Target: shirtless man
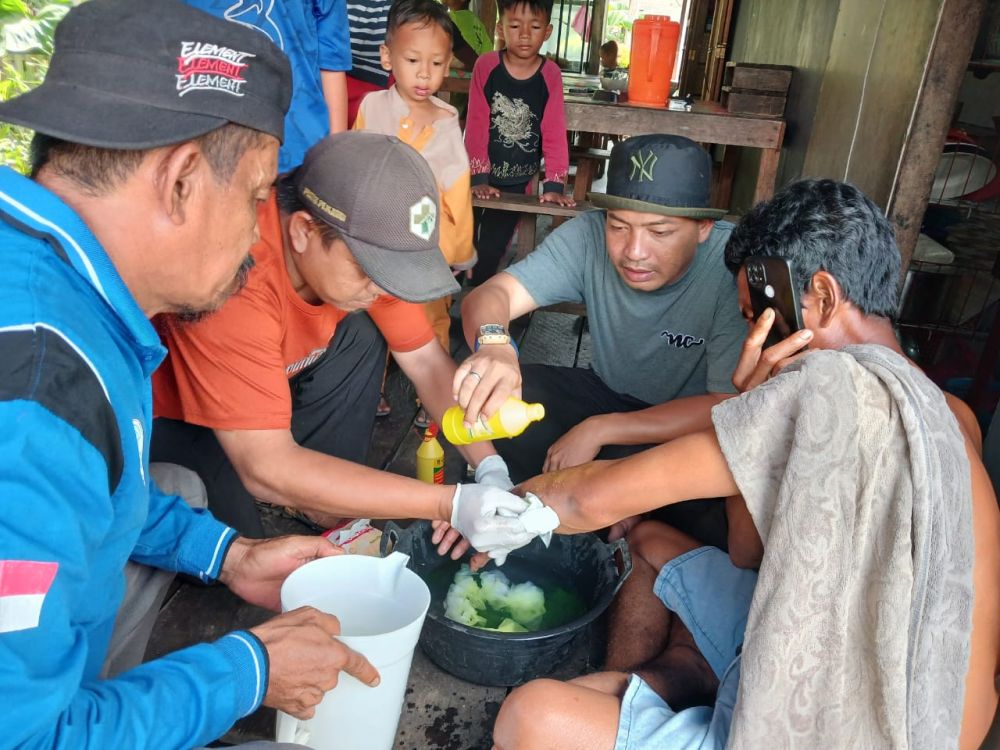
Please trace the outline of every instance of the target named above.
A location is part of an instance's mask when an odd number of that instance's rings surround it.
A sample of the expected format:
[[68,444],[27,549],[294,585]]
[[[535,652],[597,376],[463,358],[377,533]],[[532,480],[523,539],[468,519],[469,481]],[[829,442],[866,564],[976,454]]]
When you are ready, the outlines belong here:
[[[503,705],[494,734],[497,750],[544,748],[615,748],[619,750],[684,747],[723,748],[730,739],[730,721],[738,707],[739,657],[757,574],[737,567],[718,551],[711,552],[673,529],[647,522],[635,528],[630,536],[637,559],[632,585],[645,580],[648,595],[631,609],[631,622],[613,623],[612,646],[618,640],[620,670],[590,675],[566,683],[539,679],[515,691]],[[740,390],[751,390],[782,370],[802,348],[838,350],[853,344],[877,344],[899,363],[902,354],[892,328],[891,315],[896,308],[899,255],[884,215],[855,188],[828,180],[793,184],[744,219],[727,248],[727,262],[738,269],[746,255],[782,255],[793,262],[806,330],[764,351],[763,343],[774,318],[768,311],[753,325],[733,380]],[[534,478],[524,485],[559,513],[563,534],[599,529],[627,516],[692,498],[738,495],[740,488],[725,437],[714,429],[686,436],[620,461],[595,463]],[[951,431],[957,456],[962,438],[969,467],[973,551],[971,632],[961,717],[952,716],[958,748],[979,749],[997,710],[996,678],[1000,664],[1000,516],[992,486],[980,459],[981,439],[975,419],[966,405],[946,394],[945,399],[959,426]],[[765,551],[757,527],[760,522],[739,499],[729,501],[744,519],[733,554],[743,566],[759,563]],[[744,272],[738,278],[743,315],[752,318]],[[807,357],[798,371],[777,377],[767,388],[806,370]],[[945,488],[945,499],[961,497],[961,488]],[[935,568],[929,575],[938,578],[946,572]],[[817,731],[818,720],[806,729]]]

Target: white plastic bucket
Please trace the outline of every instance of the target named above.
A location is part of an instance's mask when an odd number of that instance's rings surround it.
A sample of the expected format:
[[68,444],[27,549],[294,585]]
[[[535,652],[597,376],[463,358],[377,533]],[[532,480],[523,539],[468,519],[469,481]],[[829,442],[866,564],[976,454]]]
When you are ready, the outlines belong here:
[[409,558],[400,552],[384,558],[355,555],[340,555],[310,562],[292,573],[282,585],[281,600],[283,612],[309,605],[340,619],[341,633],[338,639],[367,658],[379,672],[381,680],[376,688],[369,687],[345,672],[341,672],[337,686],[325,695],[312,719],[302,721],[278,711],[276,739],[280,742],[297,742],[318,750],[390,750],[393,746],[403,703],[412,658],[430,602],[430,592],[423,580],[405,566]]

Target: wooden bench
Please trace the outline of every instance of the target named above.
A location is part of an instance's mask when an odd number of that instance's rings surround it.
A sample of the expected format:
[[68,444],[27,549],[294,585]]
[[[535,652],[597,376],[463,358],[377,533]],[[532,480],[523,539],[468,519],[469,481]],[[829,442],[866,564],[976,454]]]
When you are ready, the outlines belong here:
[[536,220],[538,215],[545,215],[570,218],[592,209],[592,205],[585,201],[578,201],[575,207],[567,207],[552,203],[540,203],[537,195],[502,192],[499,198],[485,199],[473,198],[473,207],[515,212],[528,214],[521,219],[518,229],[518,238],[515,258],[515,262],[522,259],[535,248],[536,236]]
[[[473,196],[473,207],[517,212],[525,214],[519,223],[517,244],[514,262],[521,260],[536,248],[536,222],[538,214],[556,217],[570,218],[594,208],[588,201],[579,201],[572,208],[552,203],[540,203],[537,195],[502,192],[499,198],[489,199],[480,199]],[[584,305],[573,303],[561,303],[544,309],[578,315],[586,315],[586,309]]]

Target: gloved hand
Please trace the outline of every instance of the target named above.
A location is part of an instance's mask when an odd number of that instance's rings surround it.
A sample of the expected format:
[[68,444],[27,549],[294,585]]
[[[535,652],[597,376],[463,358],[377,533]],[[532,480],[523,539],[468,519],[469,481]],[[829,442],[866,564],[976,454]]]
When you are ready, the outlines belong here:
[[505,491],[511,490],[514,485],[509,476],[509,470],[504,460],[499,455],[495,454],[484,458],[475,469],[475,483],[498,488]]
[[526,529],[523,523],[517,516],[529,508],[529,504],[526,500],[494,487],[477,484],[457,485],[452,505],[451,525],[465,537],[476,550],[486,552],[501,565],[508,553],[529,543],[537,535]]

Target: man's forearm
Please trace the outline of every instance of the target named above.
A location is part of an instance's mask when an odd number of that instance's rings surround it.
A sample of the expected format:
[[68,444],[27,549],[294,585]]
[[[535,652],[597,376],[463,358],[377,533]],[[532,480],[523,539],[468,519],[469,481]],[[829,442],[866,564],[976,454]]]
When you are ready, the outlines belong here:
[[[421,402],[438,424],[441,424],[444,411],[454,405],[451,388],[456,367],[454,362],[444,351],[436,340],[414,352],[402,354],[394,353],[394,357],[404,372],[414,385]],[[463,457],[473,466],[477,466],[485,457],[497,453],[489,441],[461,446],[456,446]]]
[[594,416],[589,419],[604,445],[628,445],[661,444],[687,434],[707,429],[712,426],[710,409],[733,394],[710,393],[703,395],[680,398],[635,412],[620,412]]
[[598,461],[536,477],[522,484],[523,489],[535,493],[547,505],[553,507],[560,519],[559,533],[577,533],[599,529],[627,517],[686,500],[734,495],[739,491],[726,463],[714,431],[706,430],[684,436],[618,461]]
[[346,74],[341,71],[322,70],[321,75],[321,82],[324,98],[328,109],[330,129],[331,134],[341,132],[347,129],[348,112]]
[[463,301],[462,310],[463,331],[468,345],[473,350],[481,326],[488,323],[499,323],[508,329],[510,321],[510,299],[503,289],[495,285],[488,284],[478,288]]
[[[454,365],[453,363],[447,378],[433,378],[422,388],[414,381],[421,402],[439,425],[441,425],[444,411],[455,404],[451,393],[451,380],[454,375]],[[476,467],[485,457],[497,453],[490,441],[483,441],[455,447],[463,457],[471,466]]]
[[234,461],[241,478],[251,492],[262,500],[276,504],[343,517],[394,518],[414,518],[449,521],[454,487],[425,484],[409,478],[375,469],[293,444],[277,453],[268,454],[266,461],[254,461],[258,465],[249,470]]

